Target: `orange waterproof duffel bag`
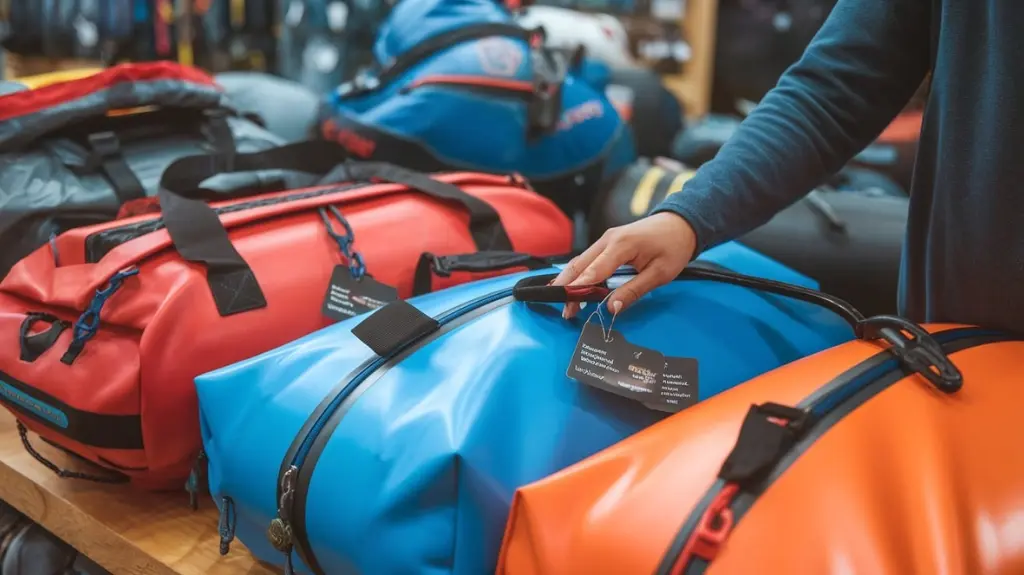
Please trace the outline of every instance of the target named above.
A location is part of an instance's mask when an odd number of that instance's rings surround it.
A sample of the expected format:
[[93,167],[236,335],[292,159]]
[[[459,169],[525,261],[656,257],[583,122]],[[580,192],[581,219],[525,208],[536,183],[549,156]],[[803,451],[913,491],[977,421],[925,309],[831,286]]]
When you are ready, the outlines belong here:
[[[467,173],[427,175],[384,164],[342,164],[323,180],[347,183],[281,192],[208,204],[171,191],[196,189],[209,175],[225,171],[223,156],[195,156],[179,159],[166,170],[159,198],[162,211],[66,232],[18,263],[0,285],[0,399],[30,431],[106,469],[91,479],[131,481],[142,488],[180,488],[196,462],[200,441],[194,376],[253,357],[328,325],[412,294],[416,267],[426,268],[426,287],[436,289],[530,263],[496,256],[490,270],[476,266],[473,273],[455,271],[443,255],[489,250],[510,250],[540,256],[563,255],[571,248],[571,223],[552,202],[534,193],[517,177]],[[293,169],[327,172],[325,142],[311,142],[233,157],[234,170]]]
[[520,489],[515,497],[497,572],[503,575],[662,575],[786,573],[871,575],[1024,573],[1024,540],[1019,525],[1024,509],[1024,417],[1024,341],[1011,335],[973,327],[929,326],[932,336],[900,318],[882,317],[863,322],[861,336],[882,336],[892,344],[857,340],[784,366],[690,408],[562,472]]

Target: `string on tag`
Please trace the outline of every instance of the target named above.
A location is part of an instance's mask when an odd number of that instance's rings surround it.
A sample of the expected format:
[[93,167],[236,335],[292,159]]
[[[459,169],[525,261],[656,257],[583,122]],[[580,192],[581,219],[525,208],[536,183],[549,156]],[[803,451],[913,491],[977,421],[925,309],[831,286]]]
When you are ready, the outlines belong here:
[[617,314],[615,310],[606,329],[602,310],[613,292],[609,292],[601,301],[587,319],[586,323],[590,323],[595,314],[598,318],[605,343],[609,343],[613,341],[611,334]]

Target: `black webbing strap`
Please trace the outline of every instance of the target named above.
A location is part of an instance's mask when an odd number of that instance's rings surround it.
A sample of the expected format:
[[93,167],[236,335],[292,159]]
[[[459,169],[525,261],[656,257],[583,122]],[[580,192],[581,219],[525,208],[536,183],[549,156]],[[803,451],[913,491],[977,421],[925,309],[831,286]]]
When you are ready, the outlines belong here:
[[348,162],[337,166],[325,177],[320,181],[321,185],[337,183],[379,180],[404,185],[415,191],[421,192],[441,200],[456,202],[462,205],[470,214],[469,229],[475,245],[478,251],[489,250],[512,251],[513,246],[496,209],[485,201],[467,193],[454,185],[436,180],[423,173],[413,171],[391,164],[379,162]]
[[347,151],[337,143],[319,140],[295,143],[259,152],[226,155],[221,153],[183,157],[170,164],[163,173],[160,184],[161,188],[190,197],[216,197],[213,192],[199,189],[202,182],[219,174],[235,172],[253,172],[267,170],[281,170],[303,172],[319,176],[326,174],[348,157]]
[[165,226],[178,253],[184,260],[204,266],[207,273],[207,281],[219,315],[225,316],[266,307],[266,300],[253,272],[231,242],[228,234],[215,211],[202,200],[189,198],[161,189],[158,194]]
[[111,131],[90,134],[87,138],[90,150],[89,166],[93,168],[100,170],[109,181],[118,199],[120,204],[144,198],[145,194],[144,187],[131,169],[124,160],[121,151],[120,139]]
[[403,300],[396,300],[375,311],[352,330],[353,334],[379,356],[388,357],[420,339],[438,330],[441,326],[437,321]]
[[562,114],[562,92],[564,83],[570,64],[566,56],[554,50],[540,46],[531,46],[531,51],[533,94],[527,105],[528,129],[527,138],[531,140],[547,135],[556,130]]
[[228,110],[220,109],[203,110],[206,119],[201,130],[216,152],[226,157],[225,162],[229,166],[233,165],[237,150],[237,145],[228,120]]
[[751,406],[742,424],[737,441],[721,467],[718,477],[727,482],[736,483],[745,489],[751,488],[765,479],[779,461],[797,441],[810,422],[810,416],[805,410],[769,402]]
[[206,193],[198,187],[207,178],[230,171],[250,171],[280,169],[321,173],[329,171],[345,154],[341,147],[334,143],[316,141],[301,143],[256,153],[235,155],[231,166],[226,165],[229,159],[220,154],[181,158],[170,165],[162,176],[159,197],[164,223],[175,248],[184,260],[205,266],[207,273],[207,281],[219,314],[225,316],[265,307],[266,300],[253,272],[232,244],[227,231],[214,210],[201,199]]
[[447,48],[463,42],[497,36],[524,40],[529,43],[539,35],[543,37],[543,29],[527,29],[512,23],[491,22],[471,25],[447,31],[431,37],[421,42],[388,63],[367,83],[365,78],[358,77],[354,80],[342,85],[336,92],[339,97],[350,97],[362,95],[388,83],[422,61]]
[[524,267],[530,270],[544,269],[552,266],[550,262],[542,258],[523,253],[500,251],[482,251],[477,253],[439,256],[429,253],[423,253],[420,258],[415,271],[413,290],[413,295],[421,295],[432,291],[432,282],[433,276],[448,277],[454,272],[462,271],[479,273],[504,270],[519,267]]

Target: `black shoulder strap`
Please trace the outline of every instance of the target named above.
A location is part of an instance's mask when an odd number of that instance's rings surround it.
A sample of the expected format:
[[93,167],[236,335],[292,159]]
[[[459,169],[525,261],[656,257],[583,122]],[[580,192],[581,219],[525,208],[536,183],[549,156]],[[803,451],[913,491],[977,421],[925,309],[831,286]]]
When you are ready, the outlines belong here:
[[512,23],[491,22],[471,25],[450,30],[430,37],[384,65],[380,72],[371,78],[357,78],[340,86],[335,93],[342,98],[359,96],[375,90],[380,86],[388,83],[412,67],[440,51],[460,43],[495,36],[509,37],[523,40],[529,43],[539,37],[543,38],[543,29],[527,29]]

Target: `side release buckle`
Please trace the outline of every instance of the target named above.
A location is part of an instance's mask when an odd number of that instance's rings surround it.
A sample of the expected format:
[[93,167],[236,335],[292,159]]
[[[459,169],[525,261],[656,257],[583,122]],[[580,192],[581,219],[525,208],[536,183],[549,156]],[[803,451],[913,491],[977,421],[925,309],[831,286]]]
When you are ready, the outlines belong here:
[[858,326],[859,336],[864,339],[881,339],[890,344],[890,350],[905,368],[921,376],[932,384],[938,390],[948,394],[954,393],[960,390],[963,384],[963,377],[961,372],[952,362],[935,339],[919,325],[898,316],[882,315],[862,320]]

